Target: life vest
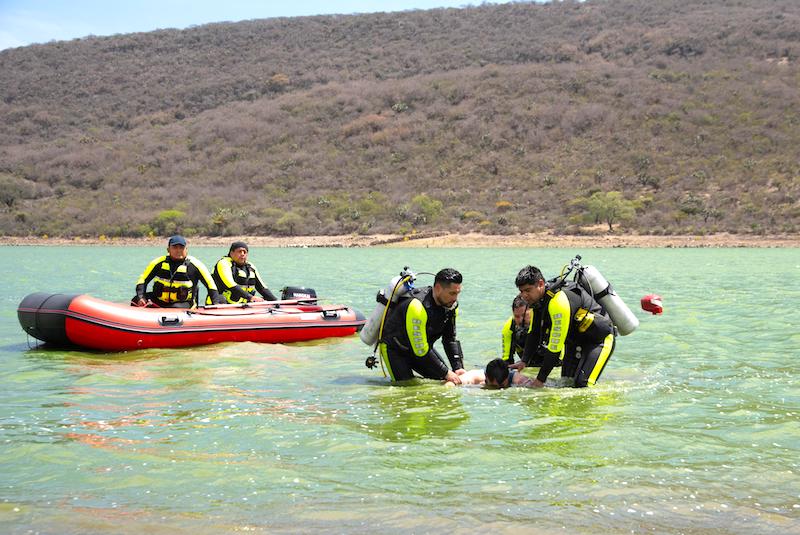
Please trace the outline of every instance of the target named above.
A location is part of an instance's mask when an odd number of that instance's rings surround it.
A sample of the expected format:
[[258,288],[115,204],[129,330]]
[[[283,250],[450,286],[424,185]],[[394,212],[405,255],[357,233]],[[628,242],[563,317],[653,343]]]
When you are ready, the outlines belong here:
[[[255,268],[251,264],[246,263],[242,266],[237,265],[229,256],[224,257],[216,264],[212,273],[212,277],[218,289],[229,303],[243,303],[248,302],[248,299],[241,297],[235,298],[231,291],[232,287],[238,285],[246,292],[252,296],[256,294],[256,284],[257,276]],[[231,276],[233,280],[226,280]]]
[[169,257],[165,256],[158,267],[154,270],[153,285],[153,294],[155,298],[164,303],[193,302],[195,296],[194,283],[189,277],[188,272],[188,268],[190,264],[188,257],[179,264],[173,270],[169,261]]

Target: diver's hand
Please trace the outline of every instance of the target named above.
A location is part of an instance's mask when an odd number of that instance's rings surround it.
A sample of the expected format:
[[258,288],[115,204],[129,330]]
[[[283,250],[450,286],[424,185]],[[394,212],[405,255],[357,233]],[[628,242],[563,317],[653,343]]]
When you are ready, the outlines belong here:
[[524,361],[520,361],[515,363],[508,366],[510,370],[511,369],[520,370],[525,369],[526,365]]
[[457,385],[461,384],[461,380],[459,375],[454,372],[450,371],[448,371],[446,376],[445,376],[444,380],[448,382],[451,382]]

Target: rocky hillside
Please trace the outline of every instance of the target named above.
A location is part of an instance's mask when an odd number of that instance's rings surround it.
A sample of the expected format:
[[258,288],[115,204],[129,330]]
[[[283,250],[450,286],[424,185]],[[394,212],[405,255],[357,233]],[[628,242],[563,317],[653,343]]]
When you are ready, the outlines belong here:
[[800,3],[790,0],[611,0],[544,4],[523,3],[383,14],[269,19],[37,45],[0,52],[0,231],[1,235],[95,236],[146,236],[172,233],[278,235],[445,231],[506,234],[552,228],[564,233],[609,231],[645,234],[727,232],[756,234],[800,231]]

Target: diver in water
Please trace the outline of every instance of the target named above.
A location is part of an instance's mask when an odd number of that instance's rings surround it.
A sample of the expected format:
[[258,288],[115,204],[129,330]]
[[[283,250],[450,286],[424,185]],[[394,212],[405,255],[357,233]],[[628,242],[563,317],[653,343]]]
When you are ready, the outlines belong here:
[[[460,343],[456,337],[457,299],[461,291],[462,275],[453,268],[445,268],[436,273],[433,285],[412,290],[389,308],[379,345],[380,354],[392,381],[401,381],[413,378],[415,372],[426,378],[447,380],[456,384],[460,383],[459,374],[463,372],[463,354]],[[433,345],[440,337],[451,367],[451,372]]]
[[[513,365],[515,361],[515,355],[521,358],[523,354],[526,339],[531,326],[531,312],[527,308],[527,303],[523,300],[521,296],[517,295],[511,303],[512,314],[505,323],[501,331],[502,339],[502,359]],[[533,363],[533,365],[540,365],[540,363]]]
[[562,277],[546,282],[541,272],[537,267],[529,265],[520,270],[514,282],[533,313],[532,323],[521,362],[511,365],[518,370],[534,363],[538,357],[542,359],[541,368],[532,383],[532,387],[542,387],[553,368],[562,360],[561,377],[574,377],[576,388],[595,384],[614,350],[616,333],[612,320],[600,304],[581,286]]

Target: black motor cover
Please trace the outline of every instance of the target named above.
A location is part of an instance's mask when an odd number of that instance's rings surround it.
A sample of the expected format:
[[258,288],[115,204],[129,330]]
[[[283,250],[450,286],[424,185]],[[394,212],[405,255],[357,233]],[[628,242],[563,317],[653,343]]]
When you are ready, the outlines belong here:
[[307,299],[311,302],[315,301],[317,295],[315,290],[311,288],[290,286],[287,286],[282,289],[281,300],[291,300],[295,299],[302,302]]

